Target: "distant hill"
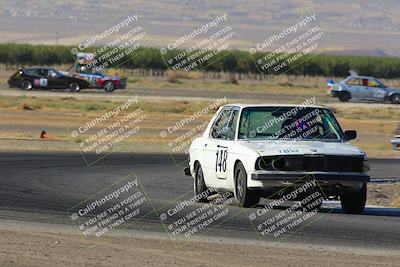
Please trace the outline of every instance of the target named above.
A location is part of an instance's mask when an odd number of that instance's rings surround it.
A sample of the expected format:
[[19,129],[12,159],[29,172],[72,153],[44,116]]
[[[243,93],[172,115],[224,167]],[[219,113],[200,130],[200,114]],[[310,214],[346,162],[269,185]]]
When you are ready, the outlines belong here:
[[160,46],[197,26],[201,25],[217,14],[226,13],[229,18],[229,23],[237,34],[237,39],[232,45],[237,48],[248,48],[260,40],[289,26],[308,14],[316,13],[318,22],[326,33],[329,41],[320,49],[328,51],[342,51],[348,53],[400,56],[399,42],[400,38],[400,2],[396,0],[377,1],[373,0],[354,0],[350,1],[342,0],[331,1],[323,0],[245,0],[216,1],[206,0],[175,0],[165,1],[121,0],[115,1],[97,0],[0,0],[0,42],[14,42],[76,44],[81,40],[108,27],[129,13],[137,12],[146,28],[148,34],[145,45]]
[[370,56],[381,57],[385,57],[390,56],[383,51],[384,50],[376,49],[364,50],[348,49],[350,50],[346,50],[328,51],[324,52],[324,54],[335,55],[345,55],[364,56]]

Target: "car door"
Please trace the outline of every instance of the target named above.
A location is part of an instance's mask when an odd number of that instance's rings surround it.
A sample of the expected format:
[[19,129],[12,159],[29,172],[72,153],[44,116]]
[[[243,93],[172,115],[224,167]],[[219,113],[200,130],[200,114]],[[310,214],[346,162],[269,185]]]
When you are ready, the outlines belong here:
[[204,148],[202,158],[202,163],[205,179],[206,185],[216,187],[219,183],[216,174],[215,170],[216,160],[216,151],[219,144],[221,140],[218,136],[218,130],[223,127],[224,122],[228,121],[232,107],[225,107],[220,110],[210,129],[209,135],[206,142],[204,144]]
[[356,77],[351,77],[353,78],[350,78],[345,82],[347,89],[350,93],[352,98],[354,99],[358,99],[362,97],[361,79]]
[[362,84],[361,85],[359,88],[359,93],[360,97],[359,97],[360,99],[369,100],[373,100],[373,97],[374,89],[369,86],[370,84],[370,79],[366,78],[362,78],[361,81]]
[[222,115],[220,120],[215,123],[211,129],[209,143],[210,155],[209,159],[213,164],[211,174],[215,177],[215,181],[214,186],[218,188],[226,188],[229,183],[227,180],[228,176],[228,172],[232,169],[230,162],[230,152],[235,139],[236,131],[236,125],[238,120],[239,108],[237,107],[231,107],[225,111],[227,112]]
[[43,88],[48,88],[49,84],[48,77],[48,69],[46,69],[40,68],[42,69],[38,69],[38,73],[40,77],[37,81],[35,81],[38,86],[38,87]]
[[48,69],[50,70],[47,70],[48,88],[61,89],[65,88],[67,87],[66,83],[66,79],[65,76],[52,69]]

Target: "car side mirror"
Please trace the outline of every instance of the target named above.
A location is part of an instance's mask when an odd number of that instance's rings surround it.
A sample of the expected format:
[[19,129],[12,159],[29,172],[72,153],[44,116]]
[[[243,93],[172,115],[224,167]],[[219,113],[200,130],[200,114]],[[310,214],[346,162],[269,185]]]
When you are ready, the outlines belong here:
[[344,132],[347,141],[353,140],[357,138],[357,131],[353,130],[347,130],[346,132],[345,130],[345,134]]

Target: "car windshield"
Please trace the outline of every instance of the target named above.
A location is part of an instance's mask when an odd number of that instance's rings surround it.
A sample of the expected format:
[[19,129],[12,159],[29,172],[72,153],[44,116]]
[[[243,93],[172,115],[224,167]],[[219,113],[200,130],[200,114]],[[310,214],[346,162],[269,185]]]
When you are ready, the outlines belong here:
[[382,87],[385,88],[386,86],[387,85],[383,85],[385,84],[381,81],[377,79],[375,79],[375,81],[378,85],[378,87]]
[[282,140],[307,140],[340,141],[345,140],[343,133],[331,111],[321,108],[287,107],[253,107],[249,108],[244,108],[241,115],[238,136],[239,139],[247,139],[252,140],[259,139]]

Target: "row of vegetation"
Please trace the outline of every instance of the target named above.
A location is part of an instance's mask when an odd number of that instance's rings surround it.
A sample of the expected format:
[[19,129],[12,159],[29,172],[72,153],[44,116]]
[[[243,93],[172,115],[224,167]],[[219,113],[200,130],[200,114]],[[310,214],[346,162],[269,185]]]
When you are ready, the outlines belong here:
[[[346,76],[351,68],[361,74],[391,79],[400,77],[400,58],[390,57],[348,56],[340,56],[321,54],[314,55],[309,54],[300,58],[301,62],[294,62],[292,66],[287,67],[287,74],[298,75],[337,77]],[[72,64],[74,60],[70,50],[74,48],[70,46],[66,46],[15,44],[0,44],[0,63],[12,65],[18,64],[23,66],[36,65]],[[216,56],[199,64],[196,68],[208,71],[221,71],[243,73],[259,73],[260,69],[256,65],[254,60],[267,55],[262,53],[258,53],[252,56],[246,51],[234,50],[221,52]],[[181,53],[181,50],[170,51],[162,57],[160,53],[159,49],[142,47],[124,57],[118,67],[125,68],[139,68],[165,70],[169,68],[165,60]],[[263,74],[277,74],[272,67],[266,70]],[[90,52],[90,48],[88,50],[84,52]]]

